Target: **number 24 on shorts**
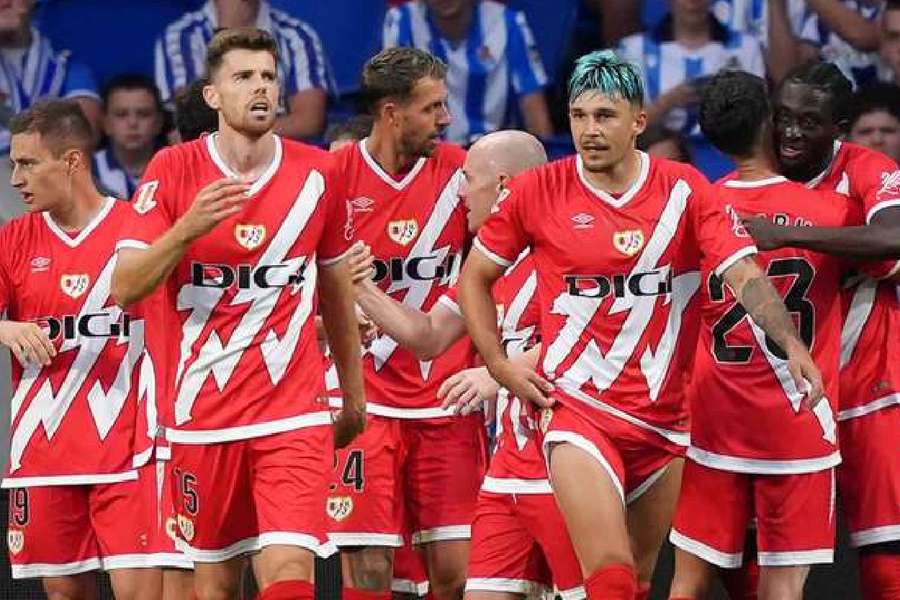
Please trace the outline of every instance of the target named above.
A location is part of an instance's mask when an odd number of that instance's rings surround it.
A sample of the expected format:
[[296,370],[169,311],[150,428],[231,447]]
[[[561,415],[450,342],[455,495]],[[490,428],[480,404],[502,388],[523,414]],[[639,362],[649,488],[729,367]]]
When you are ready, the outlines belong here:
[[339,458],[335,453],[335,461],[334,468],[340,472],[340,483],[347,487],[351,487],[355,492],[359,493],[363,491],[365,486],[364,466],[364,454],[363,450],[355,449],[348,452],[343,466],[341,466]]

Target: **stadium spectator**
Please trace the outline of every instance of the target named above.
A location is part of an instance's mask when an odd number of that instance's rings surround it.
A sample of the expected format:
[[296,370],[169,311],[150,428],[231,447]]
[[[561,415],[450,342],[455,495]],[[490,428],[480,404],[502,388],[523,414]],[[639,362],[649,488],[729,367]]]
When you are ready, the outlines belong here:
[[143,172],[158,146],[158,139],[162,130],[164,118],[158,90],[152,80],[142,75],[120,75],[112,79],[104,88],[103,97],[104,112],[103,119],[103,130],[108,139],[108,145],[93,154],[93,171],[100,188],[120,199],[127,199],[131,197]]
[[364,139],[368,136],[372,129],[373,119],[370,115],[363,114],[361,115],[356,115],[342,122],[331,125],[326,132],[325,137],[325,141],[329,146],[329,150],[333,152],[347,144]]
[[511,100],[515,97],[524,128],[538,137],[548,137],[553,131],[546,100],[543,91],[547,77],[524,14],[493,0],[415,0],[389,10],[384,21],[383,47],[410,46],[431,52],[448,64],[449,109],[453,119],[446,134],[449,141],[462,144],[471,143],[483,134],[499,129],[516,121]]
[[880,64],[879,79],[900,84],[900,0],[889,0],[882,15],[881,24],[882,29],[879,50],[881,62]]
[[254,26],[269,32],[275,37],[278,47],[279,60],[278,69],[282,90],[280,114],[276,122],[275,133],[292,138],[307,138],[319,135],[324,129],[327,98],[331,77],[326,57],[319,36],[308,24],[272,7],[266,0],[208,0],[199,10],[186,13],[168,26],[157,41],[155,51],[156,81],[164,101],[169,101],[179,89],[188,86],[190,82],[204,75],[204,64],[208,44],[217,29]]
[[851,108],[849,140],[856,143],[873,149],[888,155],[896,161],[900,160],[900,88],[892,84],[872,84],[861,89],[855,94]]
[[651,155],[690,164],[692,160],[690,149],[685,137],[678,132],[658,126],[652,126],[639,135],[637,141],[637,148]]
[[176,138],[173,143],[190,141],[198,138],[205,133],[211,133],[218,130],[218,113],[209,106],[203,96],[203,88],[208,84],[208,80],[205,76],[194,81],[187,87],[180,90],[176,94],[174,99],[175,109],[175,120]]
[[701,136],[697,119],[696,107],[703,82],[723,68],[740,69],[762,76],[766,73],[760,43],[751,35],[730,31],[716,19],[711,11],[709,1],[669,0],[670,12],[653,31],[624,38],[620,46],[620,53],[626,60],[641,66],[647,101],[647,117],[650,124],[662,123],[669,128],[697,138]]

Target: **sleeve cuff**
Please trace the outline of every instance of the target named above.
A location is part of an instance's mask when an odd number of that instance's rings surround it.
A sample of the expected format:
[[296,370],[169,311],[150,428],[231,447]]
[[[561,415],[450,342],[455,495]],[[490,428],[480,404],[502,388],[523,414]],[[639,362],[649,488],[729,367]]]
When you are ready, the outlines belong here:
[[473,243],[473,247],[477,249],[493,262],[505,268],[511,267],[514,261],[506,259],[499,255],[492,252],[481,242],[480,238],[476,237]]
[[754,244],[749,246],[746,246],[740,249],[719,263],[719,264],[714,271],[715,275],[721,277],[723,273],[740,260],[748,256],[751,256],[758,253],[758,250]]
[[882,210],[892,207],[900,206],[900,198],[896,199],[888,200],[880,202],[874,205],[868,212],[866,216],[866,223],[870,224],[875,215]]
[[345,251],[338,255],[334,257],[326,258],[321,258],[317,259],[317,264],[321,266],[326,267],[332,266],[340,262],[347,256],[351,249],[349,246]]
[[462,312],[457,302],[456,302],[444,294],[443,296],[439,297],[437,302],[450,310],[460,317],[463,317]]
[[133,249],[144,250],[150,247],[148,243],[137,240],[131,239],[125,239],[119,241],[116,245],[115,249],[117,252],[122,249]]

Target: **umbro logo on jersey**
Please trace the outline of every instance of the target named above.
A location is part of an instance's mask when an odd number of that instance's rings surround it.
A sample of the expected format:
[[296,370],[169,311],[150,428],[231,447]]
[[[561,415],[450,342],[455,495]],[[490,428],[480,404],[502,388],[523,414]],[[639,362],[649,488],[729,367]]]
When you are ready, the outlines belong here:
[[32,272],[39,272],[48,270],[51,260],[46,257],[36,257],[31,260],[30,265],[31,263]]
[[61,291],[72,298],[77,298],[84,294],[88,289],[91,280],[87,274],[66,274],[61,276],[60,281]]
[[159,185],[159,180],[152,180],[143,184],[138,190],[136,198],[132,205],[135,211],[141,214],[145,214],[155,207],[157,203],[154,198],[155,193]]
[[389,222],[387,230],[389,238],[396,243],[405,246],[414,240],[418,233],[418,223],[413,219],[408,219]]
[[643,248],[645,240],[642,230],[626,230],[613,233],[613,244],[616,249],[623,254],[630,257],[635,255]]
[[264,241],[266,236],[266,228],[262,225],[254,225],[236,224],[234,230],[235,238],[239,245],[249,250],[253,250],[260,246]]
[[373,208],[372,208],[376,201],[367,197],[359,197],[349,201],[352,207],[354,212],[372,212]]
[[594,216],[586,213],[579,213],[571,217],[571,220],[575,223],[574,228],[579,229],[593,228],[593,222],[596,218]]

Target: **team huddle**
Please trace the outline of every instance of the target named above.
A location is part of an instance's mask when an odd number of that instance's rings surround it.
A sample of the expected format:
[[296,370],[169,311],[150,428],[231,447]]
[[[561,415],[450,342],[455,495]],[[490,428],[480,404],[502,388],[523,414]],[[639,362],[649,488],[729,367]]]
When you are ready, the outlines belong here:
[[49,598],[93,598],[95,569],[107,570],[117,599],[238,599],[248,557],[262,600],[314,598],[314,559],[341,552],[344,600],[372,600],[398,594],[482,600],[558,595],[565,599],[646,600],[659,549],[668,538],[677,550],[670,600],[704,599],[720,577],[733,598],[800,599],[810,565],[833,562],[837,494],[859,554],[865,599],[900,599],[900,277],[900,172],[891,158],[840,140],[851,84],[828,62],[800,66],[771,95],[764,80],[740,71],[722,71],[705,87],[698,120],[706,137],[737,164],[735,172],[713,185],[692,167],[638,152],[634,142],[646,125],[642,73],[609,50],[581,56],[569,81],[569,116],[576,155],[549,163],[539,140],[519,130],[490,133],[465,150],[440,140],[449,125],[445,64],[427,52],[410,48],[386,49],[365,63],[362,94],[374,122],[369,135],[328,152],[274,135],[279,96],[275,42],[260,29],[218,31],[209,46],[204,101],[218,113],[219,131],[158,152],[129,203],[100,195],[90,178],[90,127],[76,105],[64,100],[41,103],[13,119],[11,184],[21,191],[31,213],[0,228],[0,342],[14,353],[10,464],[2,485],[10,489],[8,543],[14,578],[41,578]]

